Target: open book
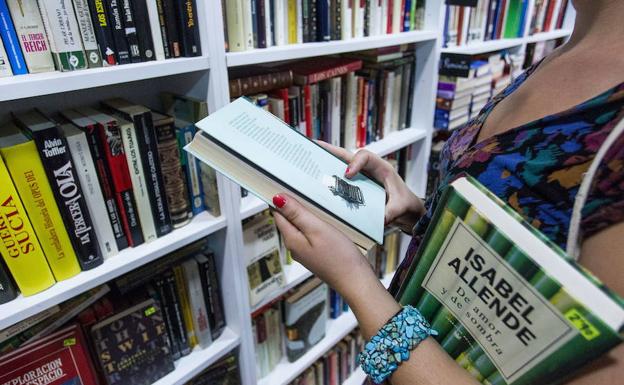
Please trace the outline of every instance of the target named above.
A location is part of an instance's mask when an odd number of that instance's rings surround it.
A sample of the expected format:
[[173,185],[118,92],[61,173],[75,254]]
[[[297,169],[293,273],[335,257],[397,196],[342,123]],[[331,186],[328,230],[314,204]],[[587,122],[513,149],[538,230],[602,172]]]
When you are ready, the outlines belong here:
[[438,332],[437,340],[450,356],[484,384],[512,385],[545,384],[555,382],[620,343],[624,329],[624,301],[572,260],[555,244],[527,223],[514,211],[472,178],[466,177],[455,181],[447,188],[397,297],[402,305],[410,304],[418,308]]
[[283,192],[293,195],[312,212],[344,233],[357,245],[366,250],[383,241],[385,200],[386,196],[383,186],[362,174],[350,179],[343,178],[347,164],[327,151],[268,112],[254,105],[244,98],[240,98],[197,123],[198,132],[193,140],[185,149],[257,196],[271,206],[273,195]]

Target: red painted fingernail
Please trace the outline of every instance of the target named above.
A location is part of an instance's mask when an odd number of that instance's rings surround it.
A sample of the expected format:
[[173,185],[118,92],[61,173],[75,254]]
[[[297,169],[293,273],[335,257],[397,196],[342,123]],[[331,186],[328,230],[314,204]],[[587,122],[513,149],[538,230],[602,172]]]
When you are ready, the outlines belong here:
[[286,199],[282,196],[278,194],[273,197],[273,202],[276,207],[281,208],[286,204]]
[[351,168],[347,167],[345,173],[345,175],[349,173],[350,169]]

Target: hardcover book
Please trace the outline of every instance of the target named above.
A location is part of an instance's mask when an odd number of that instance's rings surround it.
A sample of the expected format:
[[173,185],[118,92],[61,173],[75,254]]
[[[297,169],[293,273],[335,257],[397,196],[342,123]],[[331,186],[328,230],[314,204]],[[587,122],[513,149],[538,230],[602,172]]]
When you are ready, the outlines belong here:
[[87,60],[88,67],[93,68],[102,67],[102,61],[95,33],[87,0],[73,0],[73,3],[80,32],[81,39]]
[[37,147],[48,178],[72,243],[82,269],[88,270],[100,265],[103,261],[99,248],[98,242],[82,191],[81,183],[76,175],[77,171],[70,156],[66,140],[59,126],[47,118],[40,111],[32,110],[28,112],[15,115],[16,121],[34,140]]
[[104,373],[108,385],[149,385],[175,369],[167,341],[167,333],[163,317],[160,308],[152,298],[109,318],[91,327],[91,334],[99,359],[100,366]]
[[6,0],[17,35],[18,39],[29,73],[37,73],[54,71],[54,63],[41,16],[36,0]]
[[199,122],[197,126],[201,131],[185,149],[259,197],[272,207],[272,196],[284,192],[294,195],[303,205],[342,232],[363,249],[369,249],[375,242],[383,243],[385,191],[381,185],[362,174],[348,180],[342,177],[348,165],[268,112],[255,106],[245,99],[241,98]]
[[500,384],[519,385],[555,382],[621,342],[624,325],[624,301],[571,259],[557,246],[523,220],[511,207],[507,206],[470,176],[456,180],[448,187],[440,203],[419,250],[397,297],[402,305],[410,304],[418,308],[440,334],[436,338],[447,353],[479,381],[485,384]]
[[5,61],[3,64],[0,64],[0,68],[5,68],[0,72],[4,75],[2,76],[27,74],[28,70],[25,61],[11,16],[8,7],[6,0],[0,0],[0,45],[3,45],[5,53],[4,57]]
[[29,217],[40,242],[41,247],[56,281],[62,281],[78,274],[81,270],[69,236],[65,227],[36,146],[33,140],[28,139],[14,124],[10,123],[2,127],[3,134],[0,138],[0,151]]
[[89,359],[88,347],[79,325],[73,325],[36,342],[28,345],[12,353],[0,357],[0,383],[7,384],[85,385],[98,385],[97,379],[92,364]]

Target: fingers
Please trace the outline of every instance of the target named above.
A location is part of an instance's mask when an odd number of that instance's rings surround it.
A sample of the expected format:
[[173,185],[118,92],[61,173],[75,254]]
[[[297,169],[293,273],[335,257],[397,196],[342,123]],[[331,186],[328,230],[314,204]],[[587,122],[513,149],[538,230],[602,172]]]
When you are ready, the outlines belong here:
[[365,170],[367,165],[374,155],[370,152],[366,150],[361,150],[356,153],[353,158],[349,163],[345,175],[347,178],[351,178],[358,174],[360,171]]
[[323,141],[319,140],[315,140],[315,142],[329,152],[348,163],[354,158],[354,154],[347,150],[343,148],[335,146]]
[[318,231],[323,228],[324,223],[317,217],[309,211],[294,198],[286,194],[278,194],[273,197],[273,202],[278,213],[280,214],[302,233],[309,240],[309,235]]
[[305,247],[310,246],[304,234],[299,231],[299,229],[292,224],[278,212],[273,212],[273,216],[276,224],[284,240],[286,248],[290,250],[296,250],[298,251]]

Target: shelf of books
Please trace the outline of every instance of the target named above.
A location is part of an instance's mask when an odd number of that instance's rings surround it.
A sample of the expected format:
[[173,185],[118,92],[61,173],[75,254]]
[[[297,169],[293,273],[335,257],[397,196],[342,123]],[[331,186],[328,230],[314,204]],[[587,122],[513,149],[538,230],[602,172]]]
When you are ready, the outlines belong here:
[[207,236],[225,227],[227,222],[223,216],[216,218],[204,212],[195,217],[189,224],[149,243],[141,245],[135,248],[128,248],[105,260],[102,265],[87,271],[82,272],[73,277],[55,284],[49,288],[37,294],[25,297],[21,296],[7,303],[0,305],[0,330],[5,328],[39,312],[122,275],[154,260],[194,241]]
[[181,358],[175,362],[175,370],[153,383],[153,385],[181,385],[185,384],[195,376],[214,363],[226,354],[239,345],[240,339],[238,335],[229,328],[225,328],[219,338],[215,340],[206,348],[202,349],[197,347],[188,355]]
[[252,313],[286,293],[293,288],[312,276],[311,272],[298,262],[293,261],[291,264],[287,264],[283,267],[285,279],[284,285],[277,290],[271,293],[259,303],[252,307],[251,311]]
[[572,30],[564,29],[546,32],[542,32],[532,35],[520,38],[512,38],[483,41],[469,43],[463,46],[458,46],[443,48],[441,52],[448,53],[453,53],[470,55],[474,55],[511,48],[525,44],[556,39],[569,36]]
[[256,49],[239,52],[230,52],[226,53],[226,60],[229,67],[297,59],[365,50],[433,40],[437,40],[438,32],[435,30],[420,30],[392,34],[373,36],[325,42],[315,42],[277,46],[263,49]]

